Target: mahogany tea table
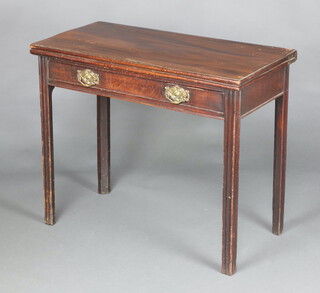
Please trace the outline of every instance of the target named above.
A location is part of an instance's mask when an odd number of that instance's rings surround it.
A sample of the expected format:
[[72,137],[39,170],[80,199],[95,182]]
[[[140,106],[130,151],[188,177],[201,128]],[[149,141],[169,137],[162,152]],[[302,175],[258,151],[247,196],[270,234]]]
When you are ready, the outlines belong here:
[[283,226],[286,162],[289,65],[296,60],[296,50],[229,41],[101,22],[98,22],[68,31],[38,42],[31,44],[31,53],[39,56],[39,68],[41,111],[44,197],[45,201],[45,223],[52,225],[55,221],[54,165],[52,113],[52,92],[55,86],[97,95],[97,121],[98,187],[99,193],[110,193],[110,97],[217,119],[224,120],[224,155],[222,251],[222,273],[232,275],[236,270],[238,199],[239,147],[241,119],[268,103],[275,100],[274,176],[273,181],[273,223],[272,230],[274,234],[281,234]]

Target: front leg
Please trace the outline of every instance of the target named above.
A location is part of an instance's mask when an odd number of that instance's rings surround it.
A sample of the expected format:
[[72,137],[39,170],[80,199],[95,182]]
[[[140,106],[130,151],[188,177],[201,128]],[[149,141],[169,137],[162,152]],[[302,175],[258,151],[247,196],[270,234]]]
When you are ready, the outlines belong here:
[[39,56],[39,68],[40,90],[41,119],[42,137],[42,161],[43,183],[44,194],[45,208],[45,223],[51,225],[55,224],[55,205],[54,182],[54,161],[53,138],[53,129],[52,106],[52,92],[54,87],[48,85],[47,80],[47,75],[48,67],[46,58]]
[[237,238],[238,206],[238,184],[240,140],[240,114],[241,96],[239,92],[233,91],[229,91],[226,97],[225,104],[224,133],[224,168],[223,191],[223,214],[222,249],[222,265],[221,272],[228,275],[233,275],[236,271]]
[[275,124],[274,157],[274,166],[273,189],[273,223],[272,230],[274,234],[279,235],[283,232],[284,211],[285,193],[286,159],[287,135],[287,127],[288,105],[288,75],[289,67],[286,68],[285,85],[284,92],[282,96],[277,98],[275,102]]

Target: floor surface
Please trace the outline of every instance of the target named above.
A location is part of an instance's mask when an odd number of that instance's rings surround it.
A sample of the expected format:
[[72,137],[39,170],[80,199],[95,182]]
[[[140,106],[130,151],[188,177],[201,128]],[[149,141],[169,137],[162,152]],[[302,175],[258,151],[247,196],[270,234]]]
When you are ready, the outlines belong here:
[[[278,237],[271,233],[272,203],[272,112],[272,106],[268,106],[260,119],[267,119],[270,127],[266,127],[262,137],[258,137],[256,128],[263,125],[256,125],[259,115],[243,120],[242,129],[239,212],[238,257],[238,272],[231,277],[220,274],[221,244],[222,122],[160,110],[146,110],[150,118],[154,112],[163,113],[164,120],[158,119],[167,128],[171,117],[177,117],[173,126],[160,137],[143,123],[143,118],[128,118],[130,123],[121,129],[121,119],[114,117],[113,127],[119,128],[118,132],[113,131],[112,160],[112,192],[107,195],[97,195],[94,131],[94,123],[81,131],[92,136],[89,140],[81,141],[75,126],[65,121],[63,126],[56,122],[56,205],[57,223],[53,227],[43,224],[40,147],[22,147],[21,153],[15,153],[20,160],[14,160],[9,151],[2,159],[7,166],[12,162],[11,168],[1,168],[0,179],[0,221],[1,241],[0,292],[12,293],[39,292],[116,293],[129,292],[150,293],[273,292],[316,292],[320,284],[318,262],[320,258],[320,237],[319,228],[320,220],[319,173],[300,166],[299,157],[293,156],[299,145],[292,143],[288,158],[287,191],[284,234]],[[192,140],[186,131],[176,131],[183,126],[195,132]],[[113,104],[115,112],[121,112],[121,102]],[[141,133],[130,134],[129,128],[140,129]],[[65,137],[59,129],[63,127],[70,135]],[[141,106],[129,106],[133,110]],[[156,129],[160,129],[160,125],[152,125]]]

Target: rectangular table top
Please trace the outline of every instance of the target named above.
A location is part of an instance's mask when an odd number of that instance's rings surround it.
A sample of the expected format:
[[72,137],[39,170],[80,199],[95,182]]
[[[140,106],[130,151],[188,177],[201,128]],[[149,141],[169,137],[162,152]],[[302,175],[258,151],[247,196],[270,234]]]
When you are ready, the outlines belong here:
[[127,68],[134,67],[147,72],[162,72],[175,75],[215,82],[222,84],[240,86],[278,66],[286,63],[290,63],[296,60],[296,50],[251,44],[163,31],[116,24],[103,22],[96,22],[91,24],[65,32],[44,40],[31,44],[31,53],[39,55],[58,57],[71,60],[75,57],[80,57],[85,61],[105,63],[109,66],[115,65]]

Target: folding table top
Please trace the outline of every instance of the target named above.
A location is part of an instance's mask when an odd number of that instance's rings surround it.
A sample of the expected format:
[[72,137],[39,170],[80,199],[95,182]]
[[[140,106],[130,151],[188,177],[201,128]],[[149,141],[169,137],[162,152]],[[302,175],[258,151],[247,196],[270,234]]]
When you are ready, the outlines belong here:
[[164,72],[202,80],[218,82],[222,84],[240,86],[257,77],[281,65],[294,62],[296,58],[296,50],[267,46],[257,45],[218,39],[176,33],[136,27],[103,22],[96,22],[91,24],[71,30],[65,32],[44,40],[31,44],[31,53],[39,55],[52,56],[62,56],[66,59],[76,56],[93,61],[105,62],[109,66],[118,65],[137,68],[155,73]]

